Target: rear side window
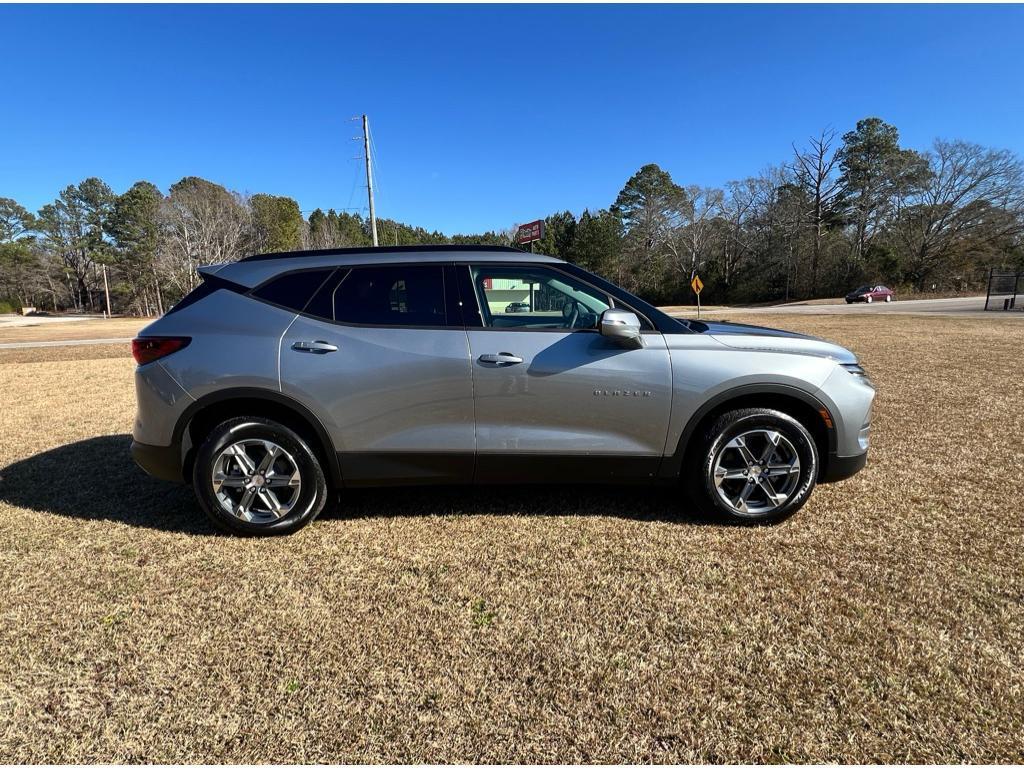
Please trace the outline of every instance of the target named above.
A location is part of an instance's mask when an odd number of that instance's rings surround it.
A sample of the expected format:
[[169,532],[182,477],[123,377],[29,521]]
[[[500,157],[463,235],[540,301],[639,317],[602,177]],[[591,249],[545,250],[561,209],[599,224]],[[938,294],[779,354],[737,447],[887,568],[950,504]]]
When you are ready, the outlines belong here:
[[216,291],[220,286],[214,284],[208,279],[202,283],[186,295],[179,301],[167,310],[165,314],[169,315],[181,310],[201,300]]
[[396,265],[394,266],[354,268],[342,279],[333,292],[333,319],[338,322],[366,325],[417,326],[435,327],[448,325],[445,306],[444,274],[442,265]]
[[257,298],[299,312],[303,311],[316,291],[327,279],[332,273],[334,269],[315,269],[288,273],[272,279],[253,290],[252,295]]
[[242,294],[246,293],[246,288],[230,281],[218,277],[214,274],[199,273],[203,282],[170,308],[165,314],[171,314],[181,310],[203,299],[219,290],[227,290]]

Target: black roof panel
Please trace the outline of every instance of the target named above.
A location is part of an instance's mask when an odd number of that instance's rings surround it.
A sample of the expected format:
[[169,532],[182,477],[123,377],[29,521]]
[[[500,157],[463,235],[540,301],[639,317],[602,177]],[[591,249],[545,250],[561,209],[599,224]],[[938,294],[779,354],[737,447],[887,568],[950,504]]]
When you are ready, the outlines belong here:
[[507,246],[481,245],[420,245],[338,248],[283,252],[258,254],[242,258],[239,262],[248,262],[292,258],[333,255],[381,254],[394,253],[449,252],[497,252],[524,255],[531,255],[521,250]]

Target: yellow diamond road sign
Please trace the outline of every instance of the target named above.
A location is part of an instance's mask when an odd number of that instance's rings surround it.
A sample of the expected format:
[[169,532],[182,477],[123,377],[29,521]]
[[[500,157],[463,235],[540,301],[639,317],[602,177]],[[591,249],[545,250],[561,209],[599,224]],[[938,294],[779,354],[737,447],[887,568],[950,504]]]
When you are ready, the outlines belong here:
[[691,287],[695,294],[699,295],[703,289],[704,285],[699,276],[695,275],[691,282]]

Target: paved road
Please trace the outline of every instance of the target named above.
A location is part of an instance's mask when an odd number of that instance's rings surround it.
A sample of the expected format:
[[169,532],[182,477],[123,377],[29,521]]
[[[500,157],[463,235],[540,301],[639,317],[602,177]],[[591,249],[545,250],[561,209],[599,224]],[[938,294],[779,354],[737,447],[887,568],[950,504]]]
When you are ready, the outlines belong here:
[[[726,315],[734,313],[753,314],[803,314],[812,315],[865,314],[904,314],[942,316],[1009,317],[1024,318],[1024,312],[984,311],[985,297],[968,297],[964,298],[930,299],[904,301],[847,304],[791,304],[752,308],[735,308],[710,310],[707,314],[713,316]],[[693,317],[692,313],[672,313],[687,317]]]
[[101,319],[103,317],[98,315],[90,316],[58,316],[36,315],[25,316],[10,314],[0,315],[0,329],[42,325],[47,324],[56,324]]
[[110,344],[130,344],[132,338],[110,338],[106,339],[67,340],[57,341],[40,341],[12,342],[0,343],[0,349],[16,349],[50,347],[57,347],[87,345]]

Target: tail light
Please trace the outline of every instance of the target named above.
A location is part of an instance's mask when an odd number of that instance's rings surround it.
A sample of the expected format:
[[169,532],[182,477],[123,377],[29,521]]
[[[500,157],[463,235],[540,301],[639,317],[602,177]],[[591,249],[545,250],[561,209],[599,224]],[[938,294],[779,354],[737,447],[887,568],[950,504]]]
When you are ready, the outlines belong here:
[[182,349],[190,343],[191,337],[139,337],[132,340],[132,356],[139,365],[143,365],[155,361]]

